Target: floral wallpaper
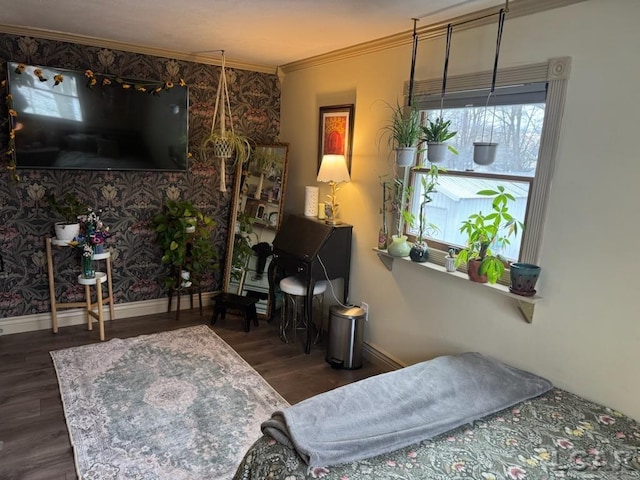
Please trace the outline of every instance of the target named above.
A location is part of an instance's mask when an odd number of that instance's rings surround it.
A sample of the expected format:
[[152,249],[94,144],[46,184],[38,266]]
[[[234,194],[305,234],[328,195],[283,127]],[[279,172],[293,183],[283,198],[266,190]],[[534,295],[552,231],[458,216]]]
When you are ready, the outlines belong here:
[[[166,198],[190,200],[218,223],[211,238],[221,262],[225,256],[228,219],[233,195],[219,191],[219,162],[201,155],[196,148],[210,132],[220,67],[184,61],[29,37],[0,34],[0,79],[6,79],[6,61],[82,71],[89,69],[98,74],[115,75],[142,80],[179,82],[182,77],[189,88],[189,146],[193,155],[187,172],[42,170],[18,170],[20,182],[13,182],[10,173],[0,166],[0,253],[4,263],[0,276],[0,318],[50,312],[45,237],[53,235],[53,223],[58,220],[52,214],[46,200],[48,194],[60,195],[69,190],[90,205],[103,210],[101,217],[112,231],[106,245],[112,255],[113,283],[115,303],[123,303],[167,297],[162,281],[168,270],[161,262],[161,255],[149,220],[160,211]],[[276,75],[227,68],[227,77],[234,129],[257,143],[276,142],[279,132],[280,88]],[[53,247],[56,293],[58,302],[84,301],[84,290],[75,280],[80,271],[79,249]],[[213,291],[221,286],[222,264],[204,279],[204,291]],[[9,127],[4,125],[0,134],[0,152],[7,150]],[[225,169],[228,188],[233,184],[233,167],[230,162]],[[3,108],[1,121],[7,117]]]

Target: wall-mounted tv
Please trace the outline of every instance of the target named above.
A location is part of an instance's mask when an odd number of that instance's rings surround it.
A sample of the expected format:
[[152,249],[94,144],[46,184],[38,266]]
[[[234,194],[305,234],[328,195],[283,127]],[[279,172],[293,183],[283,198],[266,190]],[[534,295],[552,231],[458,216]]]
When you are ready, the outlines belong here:
[[125,79],[96,75],[92,78],[84,72],[25,65],[7,62],[9,92],[12,96],[12,106],[18,115],[12,118],[12,127],[15,132],[15,160],[17,168],[113,170],[146,170],[183,171],[187,169],[188,147],[188,89],[179,85]]

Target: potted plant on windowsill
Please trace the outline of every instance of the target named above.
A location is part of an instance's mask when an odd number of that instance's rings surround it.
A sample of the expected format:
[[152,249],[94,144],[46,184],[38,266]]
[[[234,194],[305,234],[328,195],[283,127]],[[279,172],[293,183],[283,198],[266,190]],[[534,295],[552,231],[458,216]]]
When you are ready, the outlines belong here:
[[54,223],[56,239],[60,241],[70,241],[77,237],[80,231],[80,223],[78,217],[85,215],[89,212],[89,206],[80,200],[70,192],[66,192],[65,194],[58,198],[52,194],[47,197],[48,206],[64,221],[59,221]]
[[392,256],[397,257],[404,257],[410,254],[411,244],[407,242],[407,237],[404,233],[404,224],[412,226],[416,218],[412,213],[408,204],[412,191],[412,187],[406,187],[403,180],[395,177],[393,183],[389,182],[390,199],[389,203],[396,222],[396,233],[392,235],[391,240],[387,248],[388,253]]
[[460,231],[468,236],[467,246],[459,251],[455,262],[456,268],[463,262],[467,264],[469,279],[481,283],[496,283],[504,273],[506,260],[499,255],[494,255],[491,249],[493,245],[510,245],[510,237],[517,234],[519,228],[524,228],[524,224],[513,217],[508,210],[508,201],[515,201],[515,197],[506,191],[503,186],[497,186],[497,190],[482,190],[476,193],[480,195],[494,197],[492,203],[492,211],[486,215],[481,212],[472,214],[462,224]]
[[397,103],[395,107],[390,105],[392,112],[391,118],[388,124],[382,128],[382,132],[387,138],[388,143],[391,148],[396,151],[396,165],[400,167],[409,167],[413,165],[416,156],[416,152],[422,133],[422,129],[419,110],[412,106],[404,107]]
[[432,163],[438,163],[444,160],[446,152],[450,151],[456,155],[459,153],[452,145],[445,143],[456,135],[457,131],[448,131],[452,120],[444,121],[442,117],[438,117],[433,121],[429,120],[427,125],[421,127],[423,132],[422,141],[427,143],[427,159]]
[[418,235],[414,244],[411,248],[409,255],[412,261],[420,263],[426,262],[429,256],[427,243],[425,239],[425,235],[432,234],[440,230],[434,223],[427,223],[426,218],[426,206],[433,200],[432,195],[436,192],[436,188],[438,184],[438,177],[440,172],[446,169],[440,168],[436,165],[432,165],[426,175],[421,175],[422,197],[418,219]]

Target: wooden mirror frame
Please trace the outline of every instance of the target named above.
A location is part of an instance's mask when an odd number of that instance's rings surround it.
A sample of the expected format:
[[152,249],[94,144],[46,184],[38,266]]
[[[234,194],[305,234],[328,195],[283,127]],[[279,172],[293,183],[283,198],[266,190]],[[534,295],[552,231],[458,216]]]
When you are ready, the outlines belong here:
[[[254,279],[260,275],[251,268],[256,261],[250,247],[262,242],[271,243],[282,222],[288,166],[288,144],[284,143],[258,144],[247,162],[237,164],[233,193],[233,203],[230,216],[223,282],[223,291],[242,295],[246,295],[248,290],[268,295],[269,290],[267,270],[272,256],[268,256],[261,278]],[[256,306],[259,315],[271,316],[272,298],[267,298],[266,302],[260,301]]]

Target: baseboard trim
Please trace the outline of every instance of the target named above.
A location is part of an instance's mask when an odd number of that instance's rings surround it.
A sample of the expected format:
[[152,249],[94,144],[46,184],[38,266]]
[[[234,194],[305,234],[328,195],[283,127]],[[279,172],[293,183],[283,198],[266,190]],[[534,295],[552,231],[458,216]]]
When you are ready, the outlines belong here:
[[[0,335],[6,335],[51,329],[51,313],[44,313],[0,319]],[[155,299],[114,305],[115,321],[146,315],[167,312],[168,298]],[[57,315],[59,327],[63,327],[82,324],[86,322],[85,310],[81,308],[60,310]],[[213,292],[202,293],[203,307],[210,305],[209,301]],[[181,306],[188,308],[190,299],[189,295],[182,295],[181,300]],[[105,319],[109,319],[109,313],[108,306],[104,306]],[[177,302],[172,301],[172,311],[175,311]],[[198,299],[194,297],[194,306],[198,305]]]
[[396,370],[406,366],[390,355],[377,347],[367,343],[363,343],[363,357],[376,366],[386,370]]

